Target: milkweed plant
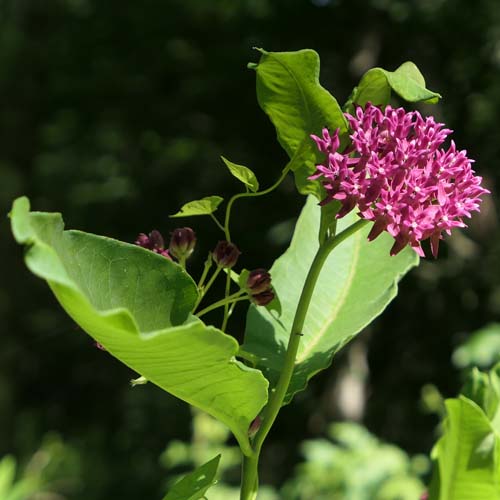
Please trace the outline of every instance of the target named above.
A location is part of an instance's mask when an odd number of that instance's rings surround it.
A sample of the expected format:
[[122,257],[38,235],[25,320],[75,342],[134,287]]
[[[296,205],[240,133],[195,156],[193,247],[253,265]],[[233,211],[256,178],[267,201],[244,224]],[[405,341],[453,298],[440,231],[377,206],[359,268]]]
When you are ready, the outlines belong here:
[[[394,71],[373,68],[364,75],[343,107],[319,82],[319,57],[314,51],[270,52],[259,49],[261,61],[247,65],[255,71],[258,103],[276,128],[277,138],[289,157],[288,164],[276,172],[277,182],[263,190],[252,170],[222,157],[226,168],[242,185],[242,191],[229,199],[221,216],[222,196],[209,196],[185,204],[172,218],[209,216],[221,230],[219,242],[214,242],[200,276],[190,275],[189,259],[198,242],[192,227],[173,228],[167,241],[158,230],[140,234],[133,244],[75,230],[66,230],[60,213],[31,212],[27,197],[16,199],[10,214],[14,238],[25,247],[25,264],[36,275],[45,280],[63,308],[99,346],[140,374],[133,384],[149,382],[218,419],[232,430],[242,453],[241,500],[258,499],[259,455],[282,407],[307,386],[309,378],[329,367],[335,354],[380,313],[396,295],[399,280],[426,255],[438,256],[439,244],[453,229],[466,227],[466,220],[480,208],[481,198],[489,193],[472,168],[473,160],[449,138],[452,132],[432,117],[410,109],[416,102],[436,103],[442,96],[427,89],[423,76],[413,62],[406,62]],[[235,202],[270,194],[292,173],[298,191],[307,197],[288,249],[269,268],[246,269],[244,254],[230,233]],[[219,455],[175,484],[163,500],[204,498],[216,478]],[[442,466],[452,451],[441,443],[434,451],[435,469],[432,488],[421,498],[451,499],[447,474],[456,473]],[[488,450],[500,453],[500,430],[496,429],[492,448],[483,444],[480,467],[495,471],[500,482],[497,458],[494,467],[488,460]],[[247,311],[243,344],[232,335],[231,315]],[[212,286],[218,279],[225,283],[223,296],[215,297]],[[207,323],[205,314],[214,311],[221,316],[216,324]],[[405,108],[390,106],[391,96],[406,102]],[[480,480],[485,488],[493,481],[486,471]]]

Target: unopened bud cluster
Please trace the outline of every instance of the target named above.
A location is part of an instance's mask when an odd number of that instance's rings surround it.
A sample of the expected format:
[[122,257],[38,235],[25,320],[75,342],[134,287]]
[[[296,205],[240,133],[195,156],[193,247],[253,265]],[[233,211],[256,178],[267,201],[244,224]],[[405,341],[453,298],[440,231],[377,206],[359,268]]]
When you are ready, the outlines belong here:
[[168,250],[165,248],[163,236],[161,234],[158,230],[152,230],[148,235],[144,233],[140,233],[136,239],[135,244],[149,250],[161,255],[171,260],[171,257]]
[[274,299],[275,295],[271,287],[271,275],[267,270],[261,268],[253,270],[249,273],[246,284],[246,288],[253,302],[258,305],[266,305]]
[[196,243],[196,236],[194,231],[190,228],[185,227],[175,229],[172,232],[168,249],[165,248],[164,238],[158,230],[153,230],[148,234],[140,233],[136,239],[135,244],[161,255],[171,260],[175,259],[182,261],[190,257],[194,250]]

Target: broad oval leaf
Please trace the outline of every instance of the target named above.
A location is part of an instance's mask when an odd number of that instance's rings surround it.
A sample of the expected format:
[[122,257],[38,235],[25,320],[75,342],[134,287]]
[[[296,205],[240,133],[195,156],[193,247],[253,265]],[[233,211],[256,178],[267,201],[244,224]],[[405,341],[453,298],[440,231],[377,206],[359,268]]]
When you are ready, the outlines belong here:
[[499,465],[500,443],[500,435],[496,433],[487,417],[478,405],[463,395],[459,399],[446,400],[447,417],[444,423],[444,433],[436,445],[432,454],[435,461],[434,471],[429,493],[429,500],[474,500],[478,499],[500,500],[500,469]]
[[251,190],[249,191],[256,192],[259,188],[259,183],[253,171],[245,166],[236,164],[221,156],[221,158],[227,167],[231,174],[246,186]]
[[216,456],[216,457],[185,476],[175,484],[163,499],[164,500],[198,500],[204,497],[205,494],[210,487],[216,483],[215,478],[220,459],[220,455]]
[[317,53],[309,49],[292,52],[267,52],[260,49],[262,55],[258,64],[250,66],[256,70],[257,78],[257,98],[260,106],[269,117],[276,129],[279,142],[291,159],[300,156],[294,163],[295,182],[299,191],[303,194],[314,194],[319,198],[323,197],[321,185],[318,181],[311,181],[307,178],[314,173],[318,157],[316,145],[310,138],[310,134],[320,134],[323,127],[329,127],[332,131],[339,127],[341,135],[345,135],[347,131],[347,122],[336,100],[319,82],[320,59]]
[[[365,240],[371,227],[366,227],[353,235],[336,248],[328,258],[316,285],[302,334],[294,372],[287,396],[287,403],[297,391],[304,389],[308,381],[313,375],[329,366],[335,353],[384,310],[397,293],[397,283],[407,271],[418,263],[418,257],[409,247],[393,258],[388,253],[394,241],[386,232],[372,242]],[[298,220],[290,247],[275,263],[271,269],[273,285],[281,301],[281,314],[261,307],[250,306],[247,318],[244,349],[261,359],[258,365],[272,382],[276,381],[282,366],[294,315],[307,273],[318,247],[318,232],[320,221],[320,208],[310,196]],[[355,222],[358,218],[353,212],[338,221],[338,231]]]
[[234,359],[239,347],[235,339],[204,323],[190,314],[198,295],[196,285],[182,268],[168,259],[139,247],[103,237],[76,231],[63,231],[64,224],[60,214],[29,212],[29,202],[26,197],[15,201],[11,214],[13,232],[17,241],[27,246],[25,257],[26,264],[33,273],[47,281],[54,294],[68,314],[89,334],[114,356],[149,380],[175,396],[207,412],[226,424],[236,436],[244,453],[249,453],[248,428],[267,400],[267,381],[259,371],[248,368]]
[[351,98],[351,101],[363,107],[368,101],[375,105],[388,105],[391,94],[391,90],[397,93],[400,97],[409,102],[418,102],[422,101],[431,103],[435,103],[441,98],[440,94],[427,89],[425,79],[415,64],[411,60],[404,63],[393,72],[385,70],[381,68],[374,68],[365,73]]
[[216,211],[216,210],[223,200],[223,198],[214,194],[213,196],[205,197],[199,200],[195,200],[184,204],[178,212],[170,216],[170,218],[174,218],[192,216],[209,215]]

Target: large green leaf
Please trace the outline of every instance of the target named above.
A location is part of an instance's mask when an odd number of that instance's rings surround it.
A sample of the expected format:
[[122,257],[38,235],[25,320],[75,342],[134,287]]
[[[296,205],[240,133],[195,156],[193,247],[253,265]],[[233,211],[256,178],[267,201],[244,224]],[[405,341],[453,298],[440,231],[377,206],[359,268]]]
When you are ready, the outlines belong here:
[[306,178],[314,172],[318,157],[316,145],[310,138],[310,134],[320,134],[323,127],[329,127],[332,131],[339,127],[344,139],[347,131],[347,123],[335,98],[319,84],[319,73],[320,63],[318,54],[312,50],[307,49],[294,52],[268,52],[261,50],[262,55],[257,65],[251,65],[257,72],[257,98],[260,106],[270,118],[276,129],[279,142],[290,158],[294,158],[293,167],[297,189],[304,194],[313,193],[319,198],[323,198],[320,182],[310,181]]
[[204,497],[205,493],[215,482],[215,477],[219,463],[220,454],[213,459],[198,468],[194,471],[188,474],[178,481],[164,498],[163,500],[198,500]]
[[[372,242],[365,240],[370,227],[366,227],[349,238],[336,248],[328,258],[316,286],[303,330],[295,370],[289,390],[287,401],[297,392],[305,388],[308,380],[316,373],[330,365],[333,355],[356,334],[384,310],[387,305],[396,295],[398,281],[409,269],[419,263],[416,255],[409,247],[393,258],[388,254],[394,240],[385,232]],[[273,285],[281,302],[281,314],[266,308],[251,306],[248,314],[244,350],[261,358],[260,366],[271,381],[275,381],[281,368],[298,300],[309,268],[318,247],[318,231],[320,220],[320,210],[313,197],[309,197],[298,221],[290,247],[275,263],[271,270]],[[339,231],[357,220],[357,216],[353,212],[339,221]]]
[[446,400],[447,416],[444,425],[444,433],[433,451],[433,458],[437,461],[430,489],[430,500],[477,500],[481,499],[500,500],[500,435],[494,431],[488,418],[479,406],[462,395],[459,399]]
[[190,314],[197,297],[196,285],[182,268],[168,259],[139,247],[111,239],[77,231],[63,231],[64,225],[60,214],[30,212],[27,197],[15,201],[11,214],[13,232],[17,241],[26,245],[25,263],[33,273],[46,280],[66,312],[87,332],[113,355],[161,388],[216,417],[230,427],[245,452],[249,453],[248,428],[267,400],[267,382],[260,371],[249,369],[234,359],[239,346],[235,340],[214,327],[208,326]]
[[[416,102],[423,101],[434,103],[441,97],[438,93],[431,91],[427,89],[425,79],[417,67],[413,62],[408,61],[404,63],[393,72],[385,70],[381,68],[374,68],[365,73],[356,89],[351,97],[349,104],[355,103],[362,106],[369,102],[375,105],[380,105],[384,106],[388,104],[391,96],[391,90],[397,93],[400,97],[409,102]],[[348,111],[353,111],[351,107]]]

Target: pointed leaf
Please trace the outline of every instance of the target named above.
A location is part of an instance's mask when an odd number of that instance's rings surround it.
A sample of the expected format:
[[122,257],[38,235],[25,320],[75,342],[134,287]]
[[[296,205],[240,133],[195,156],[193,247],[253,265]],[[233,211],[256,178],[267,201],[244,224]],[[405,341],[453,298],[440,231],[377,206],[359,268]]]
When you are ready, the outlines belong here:
[[397,93],[400,97],[409,102],[416,102],[423,101],[433,103],[437,102],[441,98],[440,94],[434,92],[427,89],[424,77],[413,62],[408,61],[404,63],[393,72],[387,71],[381,68],[374,68],[365,73],[360,82],[351,99],[355,103],[362,106],[369,102],[375,105],[380,105],[384,106],[388,104],[391,96],[391,90]]
[[220,454],[213,459],[198,468],[194,471],[188,474],[175,484],[163,500],[198,500],[203,497],[208,489],[215,484],[215,477],[219,463]]
[[444,432],[433,451],[435,466],[429,493],[430,500],[474,500],[479,499],[500,500],[500,469],[499,465],[500,441],[500,436],[494,432],[487,417],[478,405],[463,395],[459,399],[446,400],[447,417],[444,423]]
[[221,156],[221,158],[225,164],[232,175],[240,181],[246,186],[253,192],[258,191],[259,187],[259,183],[253,171],[247,167],[240,165],[236,164]]
[[[316,286],[302,334],[295,370],[288,393],[287,402],[297,392],[304,389],[308,381],[313,375],[329,366],[335,353],[384,310],[388,303],[397,295],[397,282],[409,269],[419,263],[416,254],[408,248],[393,258],[388,253],[394,241],[386,232],[373,242],[366,242],[369,226],[349,238],[333,251],[326,262]],[[307,272],[318,247],[318,232],[320,220],[320,208],[310,196],[298,220],[290,247],[275,263],[271,269],[273,285],[280,298],[282,314],[251,306],[248,313],[244,349],[261,358],[260,366],[271,381],[275,381],[281,369],[294,315]],[[356,221],[358,216],[352,213],[338,221],[339,231]]]
[[13,232],[18,242],[27,245],[25,258],[27,266],[33,273],[47,281],[54,294],[68,314],[90,335],[116,357],[150,381],[177,397],[209,413],[230,427],[245,452],[249,454],[248,428],[267,400],[267,382],[259,371],[250,369],[234,360],[239,347],[235,340],[214,327],[207,326],[190,314],[198,295],[196,285],[182,268],[166,258],[137,246],[78,231],[63,231],[64,225],[60,214],[29,212],[28,198],[19,198],[14,204],[11,214]]
[[335,98],[319,84],[319,73],[320,63],[318,53],[308,49],[295,52],[268,52],[261,50],[262,55],[257,65],[252,65],[257,74],[257,98],[260,106],[270,118],[276,129],[279,142],[291,159],[297,157],[293,167],[297,189],[304,194],[313,193],[319,198],[323,197],[319,181],[311,181],[306,178],[314,173],[318,157],[316,145],[310,138],[310,134],[320,134],[323,127],[329,127],[332,131],[339,127],[342,136],[347,133],[347,123]]
[[197,200],[189,202],[183,205],[180,210],[176,214],[170,215],[170,218],[174,218],[192,216],[208,215],[214,213],[223,200],[222,197],[214,195]]

